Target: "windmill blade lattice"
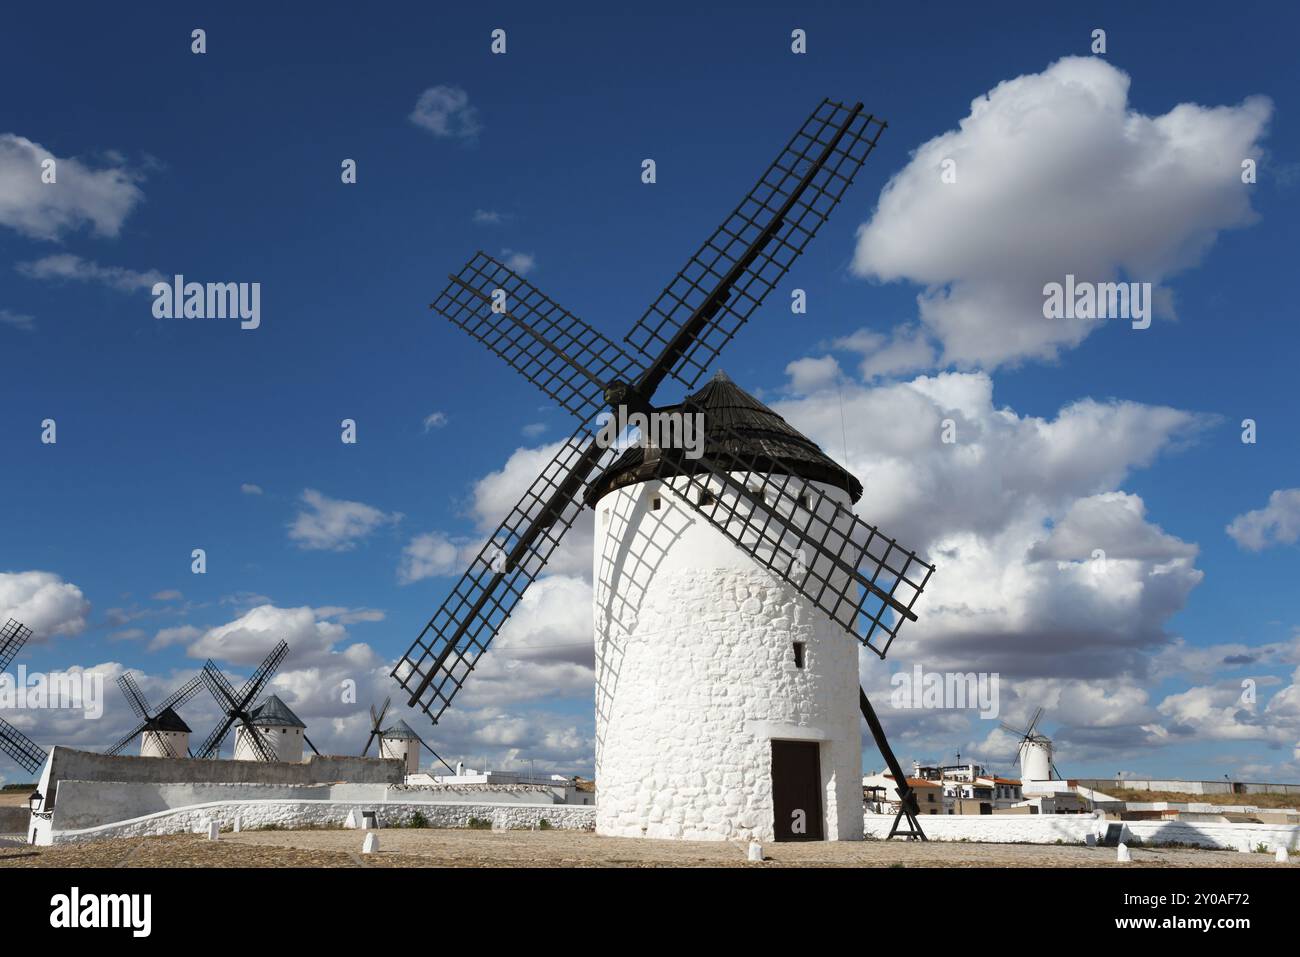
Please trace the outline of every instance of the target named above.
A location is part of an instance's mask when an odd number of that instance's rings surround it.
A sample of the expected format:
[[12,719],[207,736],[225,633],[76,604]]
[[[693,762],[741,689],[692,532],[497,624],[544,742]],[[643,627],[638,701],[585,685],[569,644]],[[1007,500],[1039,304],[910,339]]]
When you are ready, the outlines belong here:
[[[370,706],[371,727],[362,753],[363,757],[368,755],[369,748],[376,738],[382,739],[383,721],[391,702],[391,697],[387,697],[377,713],[373,705]],[[379,755],[382,757],[382,747]]]
[[[917,619],[913,609],[935,568],[858,517],[817,484],[797,476],[798,468],[773,452],[737,453],[729,450],[746,444],[740,436],[715,420],[708,428],[717,441],[697,460],[686,459],[679,450],[659,450],[654,474],[678,497],[762,565],[795,588],[865,646],[883,658],[904,621]],[[704,412],[689,401],[681,407],[689,414]]]
[[41,769],[48,757],[48,753],[20,731],[0,717],[0,749],[17,764],[29,773],[34,774]]
[[410,696],[409,705],[421,707],[436,723],[461,687],[528,587],[535,580],[583,508],[581,498],[593,473],[613,458],[614,450],[602,448],[580,426],[561,448],[494,533],[391,675]]
[[[862,112],[862,103],[851,107],[825,99],[792,137],[747,196],[705,242],[626,336],[625,342],[646,355],[666,354],[670,359],[659,375],[670,374],[691,389],[798,257],[841,198],[874,147],[886,123]],[[650,393],[659,379],[644,384]]]
[[[479,251],[451,280],[431,307],[479,341],[583,423],[588,423],[605,408],[604,385],[617,380],[629,381],[639,374],[642,366],[618,345],[560,306],[500,262]],[[494,310],[493,295],[503,293],[504,313]]]
[[11,617],[0,630],[0,671],[6,670],[17,654],[31,637],[33,633],[29,627]]

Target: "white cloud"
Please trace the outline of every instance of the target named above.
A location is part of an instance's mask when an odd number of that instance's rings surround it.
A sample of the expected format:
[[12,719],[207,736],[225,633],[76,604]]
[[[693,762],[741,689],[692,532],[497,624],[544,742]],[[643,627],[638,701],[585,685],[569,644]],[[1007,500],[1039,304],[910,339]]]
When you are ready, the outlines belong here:
[[1226,528],[1226,532],[1239,546],[1254,551],[1259,551],[1270,546],[1282,544],[1294,544],[1300,537],[1300,488],[1275,490],[1270,496],[1268,503],[1264,508],[1250,511],[1236,517]]
[[249,495],[261,495],[265,492],[259,485],[251,483],[242,483],[240,487],[241,493]]
[[536,258],[534,254],[512,250],[507,248],[502,251],[504,265],[511,270],[522,276],[526,275],[535,269],[536,263]]
[[444,535],[435,531],[415,536],[403,550],[401,561],[398,571],[398,579],[401,584],[408,584],[431,577],[452,574],[463,570],[462,551]]
[[75,636],[85,629],[91,605],[77,586],[64,580],[56,574],[42,571],[0,572],[0,624],[12,617],[32,628],[34,639],[43,640],[55,635]]
[[[848,384],[840,396],[832,392],[778,404],[777,411],[827,449],[842,448],[842,421],[849,423],[849,469],[863,481],[866,492],[856,510],[864,519],[937,564],[939,570],[891,654],[935,670],[998,671],[1007,679],[1042,677],[1081,679],[1117,676],[1141,668],[1143,651],[1169,641],[1165,623],[1201,579],[1194,546],[1146,521],[1142,499],[1117,490],[1129,473],[1191,438],[1207,423],[1203,417],[1167,407],[1085,400],[1065,406],[1052,418],[1027,417],[995,404],[991,379],[983,373],[949,373],[876,387]],[[956,442],[942,442],[944,419],[954,422]],[[1091,552],[1106,549],[1108,561],[1100,573]]]
[[507,218],[505,214],[494,210],[490,210],[476,209],[473,214],[473,222],[477,224],[488,225],[499,225]]
[[67,280],[99,283],[120,291],[129,292],[141,289],[148,289],[158,282],[167,280],[158,270],[137,271],[115,266],[104,266],[71,254],[50,255],[35,261],[16,264],[17,271],[30,278],[46,280]]
[[889,336],[863,329],[836,341],[833,345],[836,349],[857,352],[862,356],[859,368],[860,373],[865,380],[916,372],[932,368],[936,361],[936,351],[923,332],[917,325],[903,325],[895,328]]
[[149,644],[149,651],[155,651],[175,645],[184,645],[192,643],[202,635],[202,630],[189,624],[160,629]]
[[153,594],[151,598],[156,601],[179,601],[183,598],[183,594],[178,590],[170,589],[168,590],[162,590]]
[[423,421],[423,427],[425,434],[433,429],[444,427],[449,421],[448,417],[444,412],[438,411],[434,411],[425,417]]
[[521,432],[526,438],[535,439],[543,435],[547,430],[547,424],[540,422],[535,423],[530,423],[522,427]]
[[387,513],[363,503],[330,498],[313,489],[305,489],[300,498],[306,507],[299,512],[289,527],[289,538],[304,550],[327,550],[342,551],[349,550],[380,527],[398,523],[402,517],[400,513]]
[[6,309],[0,309],[0,325],[7,325],[25,331],[33,331],[35,327],[34,322],[34,317],[24,314],[15,313]]
[[835,385],[840,376],[840,368],[834,357],[826,356],[817,358],[807,357],[790,362],[785,368],[785,372],[789,378],[791,389],[797,393],[807,395]]
[[[140,175],[120,164],[97,170],[73,158],[57,158],[41,145],[10,132],[0,136],[0,224],[36,239],[56,240],[67,233],[88,225],[98,236],[117,236],[125,219],[144,197],[138,185]],[[57,178],[55,183],[42,183],[42,162],[55,158]]]
[[[1121,277],[1156,285],[1199,262],[1221,231],[1250,225],[1256,218],[1240,174],[1241,158],[1257,156],[1273,107],[1265,97],[1253,97],[1234,107],[1205,107],[1184,102],[1161,116],[1145,116],[1128,106],[1129,76],[1098,58],[1064,58],[1043,71],[1004,82],[975,100],[959,127],[922,144],[883,190],[873,218],[859,229],[853,271],[880,280],[906,279],[926,287],[918,298],[920,323],[942,348],[941,363],[990,367],[1027,358],[1051,359],[1101,327],[1097,321],[1047,320],[1042,315],[1043,286],[1073,273],[1079,280],[1106,281]],[[926,346],[912,329],[882,363],[882,372],[922,361]],[[941,181],[943,162],[956,161],[956,183]],[[1171,296],[1160,290],[1161,312],[1171,313]],[[897,355],[904,344],[907,362]]]
[[474,140],[481,129],[477,110],[469,104],[468,94],[461,88],[449,85],[439,85],[427,89],[421,93],[409,118],[412,123],[440,137]]

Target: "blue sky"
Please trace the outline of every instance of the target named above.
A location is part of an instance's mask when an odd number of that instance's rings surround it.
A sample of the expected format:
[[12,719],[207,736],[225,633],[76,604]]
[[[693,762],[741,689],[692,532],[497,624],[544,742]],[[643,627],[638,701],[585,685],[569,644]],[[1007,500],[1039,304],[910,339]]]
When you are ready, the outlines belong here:
[[[1296,506],[1289,497],[1230,536],[1225,527],[1298,484],[1292,272],[1299,194],[1291,9],[1266,5],[1093,5],[1087,12],[1008,3],[987,14],[956,5],[910,10],[844,4],[671,6],[635,10],[502,4],[483,15],[414,5],[376,10],[323,4],[304,14],[228,4],[195,13],[147,3],[128,10],[13,10],[0,41],[0,143],[0,394],[1,606],[42,614],[46,626],[19,660],[32,668],[135,669],[158,697],[210,654],[243,675],[270,644],[243,615],[256,608],[298,648],[277,687],[338,751],[360,745],[369,698],[389,691],[386,674],[455,581],[445,570],[504,510],[530,456],[572,430],[565,414],[426,307],[475,249],[530,260],[529,281],[612,337],[619,339],[822,97],[862,101],[890,125],[846,200],[721,364],[840,457],[839,402],[849,410],[848,458],[869,487],[859,513],[912,544],[955,554],[932,584],[935,625],[902,631],[897,660],[863,666],[869,689],[910,663],[1002,672],[1004,717],[1013,721],[1045,702],[1067,774],[1298,777]],[[1134,214],[1149,192],[1119,202],[1104,165],[1114,153],[1064,138],[1089,173],[1065,173],[1049,139],[1006,202],[986,203],[1005,169],[987,132],[963,128],[977,216],[937,211],[913,152],[967,120],[974,99],[1017,77],[1042,77],[1061,57],[1086,57],[1094,27],[1108,31],[1104,63],[1129,76],[1122,116],[1163,117],[1181,103],[1235,112],[1192,116],[1171,141],[1133,145],[1132,162],[1155,178],[1162,213]],[[1099,222],[1055,221],[1066,266],[1096,264],[1167,289],[1176,305],[1141,332],[1114,321],[1075,341],[974,357],[917,297],[937,288],[974,311],[992,343],[1014,338],[994,302],[1014,303],[1027,228],[1058,210],[1032,204],[1036,188],[1115,215]],[[527,696],[507,673],[429,737],[450,754],[590,768],[591,697],[580,628],[539,608],[536,633],[521,637]],[[1111,606],[1027,578],[982,590],[979,564],[1039,547],[1068,563],[1059,529],[1082,500],[1100,510],[1142,507],[1131,573],[1153,598]],[[908,383],[947,375],[943,400],[989,458],[972,473],[909,457],[880,436],[904,426],[871,418],[919,395]],[[151,275],[261,283],[262,327],[153,319],[148,285]],[[926,760],[980,753],[1005,768],[1005,745],[970,715],[886,714],[901,756]],[[6,715],[43,744],[107,745],[127,724],[113,688],[104,720],[90,723],[33,712]],[[1259,183],[1205,182],[1196,145],[1239,135],[1259,164]],[[21,180],[36,150],[102,187],[54,207]],[[927,527],[923,500],[888,496],[910,466],[933,495],[959,479],[951,527]],[[466,96],[443,135],[409,119],[421,93],[442,86]],[[896,330],[923,330],[930,359],[860,368]],[[1027,436],[1086,399],[1089,431],[1047,439],[1034,458]],[[1018,512],[995,452],[1043,475]],[[998,256],[976,276],[942,269],[985,246]],[[411,546],[421,536],[438,572],[412,581]],[[979,625],[960,622],[966,589],[989,599]],[[581,595],[581,571],[559,570],[554,594]],[[1243,677],[1260,683],[1254,710],[1233,704]],[[789,315],[788,289],[808,290],[809,315]],[[1031,85],[1016,95],[1051,109],[1052,90]],[[359,704],[334,700],[343,677],[359,682]],[[877,207],[885,184],[898,175],[897,211]],[[507,55],[489,54],[489,31],[507,29]],[[789,52],[794,27],[808,31],[808,54]],[[341,419],[358,422],[357,444],[339,442]],[[207,550],[207,574],[189,573],[194,547]],[[1258,421],[1258,443],[1241,443],[1241,419]],[[207,30],[207,54],[189,52],[193,28]],[[358,161],[357,184],[339,182],[344,158]],[[45,418],[57,420],[58,444],[40,444]],[[656,159],[658,182],[640,183],[643,158]],[[1069,647],[1051,669],[1033,650]],[[864,252],[856,233],[869,221],[876,246]]]

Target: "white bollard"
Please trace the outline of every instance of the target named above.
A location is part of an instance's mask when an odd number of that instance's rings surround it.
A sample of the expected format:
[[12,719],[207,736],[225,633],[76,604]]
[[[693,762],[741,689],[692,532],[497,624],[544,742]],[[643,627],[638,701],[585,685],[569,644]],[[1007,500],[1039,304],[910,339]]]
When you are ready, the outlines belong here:
[[1284,864],[1289,863],[1289,856],[1288,849],[1282,845],[1277,845],[1275,852],[1275,862]]
[[350,810],[344,823],[344,828],[349,829],[354,829],[358,828],[358,813],[355,808]]
[[219,840],[220,830],[218,823],[214,821],[209,821],[207,827],[207,836],[208,840],[213,841]]
[[1118,844],[1117,851],[1117,861],[1121,863],[1131,862],[1132,860],[1131,854],[1127,845],[1122,842]]
[[379,842],[377,833],[372,830],[367,830],[362,850],[363,854],[370,854],[377,853],[379,849]]
[[236,816],[233,823],[233,831],[237,833],[241,832],[241,818],[238,816]]
[[747,860],[750,862],[763,862],[763,854],[761,844],[756,841],[751,841],[748,847]]

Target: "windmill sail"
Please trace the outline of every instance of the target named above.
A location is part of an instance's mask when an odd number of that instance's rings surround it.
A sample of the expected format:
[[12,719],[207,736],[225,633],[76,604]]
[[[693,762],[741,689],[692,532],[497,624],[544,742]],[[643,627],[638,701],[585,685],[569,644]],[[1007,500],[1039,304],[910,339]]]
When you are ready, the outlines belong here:
[[0,749],[28,773],[35,774],[43,767],[47,757],[47,752],[16,728],[0,717]]
[[289,652],[287,642],[280,641],[266,657],[237,693],[234,688],[210,659],[205,663],[201,672],[203,680],[225,714],[196,753],[198,758],[208,758],[219,755],[223,743],[233,725],[238,721],[245,734],[245,739],[261,761],[272,762],[277,760],[274,749],[266,740],[264,734],[253,722],[251,714],[253,704]]
[[[690,387],[781,279],[827,218],[874,147],[886,124],[855,107],[824,100],[794,135],[754,187],[672,281],[625,338],[637,360],[482,252],[456,275],[433,306],[583,421],[491,538],[391,674],[410,698],[437,723],[577,517],[594,474],[614,456],[590,437],[587,425],[607,405],[625,404],[634,411],[646,411],[655,390],[669,374]],[[862,641],[882,655],[903,619],[915,617],[911,609],[932,568],[829,499],[798,525],[776,514],[805,493],[783,489],[769,489],[773,507],[762,527],[780,530],[774,551],[783,552],[791,540],[800,542],[792,553],[810,556],[807,570],[780,573],[856,635],[860,617],[868,621]],[[749,532],[735,529],[737,511],[718,526],[757,556],[762,550]],[[725,457],[702,466],[725,483],[732,464]],[[856,583],[861,595],[847,595],[837,576]],[[744,487],[733,490],[748,501],[751,515],[758,504]],[[870,640],[882,628],[888,638],[878,646]],[[505,301],[493,309],[493,295],[503,292]]]
[[871,152],[886,123],[862,112],[862,103],[851,106],[824,100],[793,136],[744,199],[689,260],[624,339],[639,352],[668,358],[653,380],[643,383],[648,394],[667,373],[691,389],[790,267],[829,216]]

